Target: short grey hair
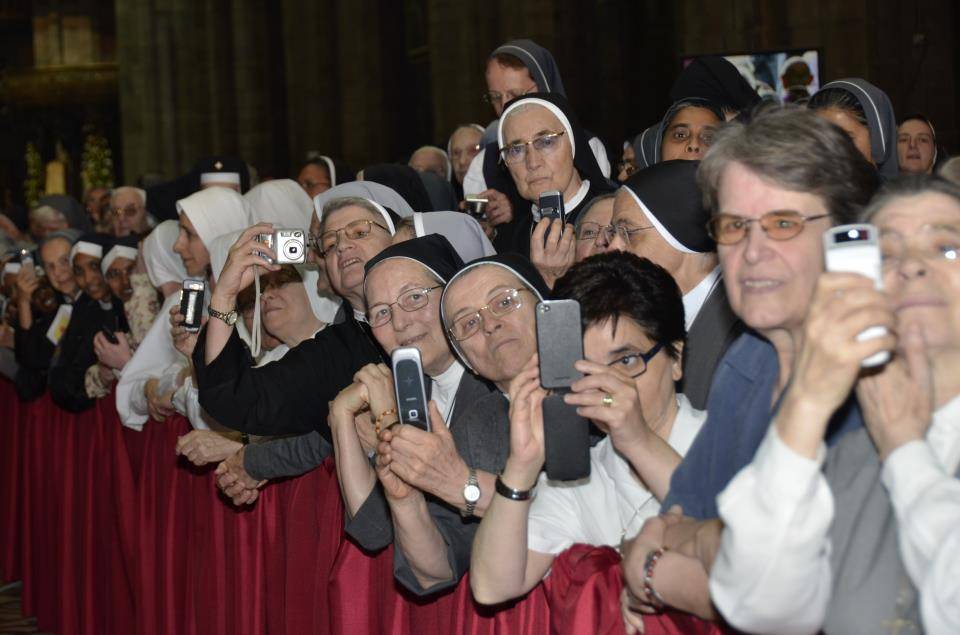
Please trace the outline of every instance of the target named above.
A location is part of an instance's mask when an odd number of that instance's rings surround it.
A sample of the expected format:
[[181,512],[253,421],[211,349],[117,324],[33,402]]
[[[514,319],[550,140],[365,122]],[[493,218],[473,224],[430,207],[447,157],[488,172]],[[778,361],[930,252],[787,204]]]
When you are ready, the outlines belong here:
[[40,205],[29,212],[28,218],[30,222],[36,222],[40,223],[47,222],[67,222],[67,220],[63,213],[53,207],[46,205]]
[[917,196],[929,193],[936,193],[944,195],[952,199],[956,204],[960,206],[960,186],[941,177],[924,174],[911,174],[901,176],[889,181],[881,188],[862,212],[860,221],[869,223],[884,208],[893,201],[897,199]]
[[344,208],[353,206],[362,208],[369,212],[376,218],[379,223],[383,223],[383,217],[380,211],[371,203],[367,199],[360,197],[342,197],[332,199],[325,204],[322,210],[321,234],[324,231],[329,215]]
[[140,202],[140,207],[146,207],[146,191],[140,188],[131,186],[121,186],[114,189],[110,192],[111,200],[111,205],[116,197],[121,194],[132,193],[136,194]]
[[944,162],[937,171],[937,174],[941,177],[955,184],[960,185],[960,157],[953,157]]
[[706,206],[716,214],[719,210],[718,191],[723,172],[733,163],[738,163],[772,184],[792,191],[807,192],[821,197],[835,224],[853,222],[861,209],[870,199],[879,184],[877,170],[866,161],[847,135],[840,128],[803,108],[786,106],[768,110],[758,115],[749,123],[730,122],[721,127],[698,170],[697,179]]

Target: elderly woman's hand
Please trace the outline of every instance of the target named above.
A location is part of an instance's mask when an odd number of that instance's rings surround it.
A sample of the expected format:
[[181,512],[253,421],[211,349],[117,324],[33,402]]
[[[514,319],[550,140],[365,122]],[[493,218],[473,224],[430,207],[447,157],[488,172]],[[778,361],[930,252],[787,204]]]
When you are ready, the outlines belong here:
[[469,468],[458,452],[451,434],[444,422],[435,402],[431,401],[429,407],[431,431],[427,432],[415,426],[407,425],[395,426],[380,436],[390,438],[389,451],[392,461],[390,467],[393,472],[407,483],[417,488],[432,494],[455,506],[463,505],[463,488],[469,477]]
[[857,385],[856,392],[867,429],[877,447],[881,460],[885,460],[894,450],[911,441],[923,439],[931,420],[934,407],[933,400],[932,373],[924,339],[919,326],[913,323],[901,337],[899,354],[879,372],[862,377]]
[[211,303],[218,311],[235,305],[236,296],[253,282],[255,277],[253,266],[258,266],[269,272],[279,271],[280,266],[268,262],[264,256],[275,259],[275,252],[256,239],[259,235],[273,232],[273,226],[269,223],[260,223],[245,230],[230,249],[226,262],[211,296]]
[[552,288],[555,282],[574,264],[576,252],[576,240],[574,227],[569,224],[564,226],[559,219],[542,218],[533,229],[530,240],[530,248],[531,260],[541,274],[547,284]]
[[[577,413],[584,418],[590,419],[610,435],[615,448],[621,451],[633,445],[647,443],[653,433],[649,428],[643,414],[637,389],[633,380],[622,372],[603,364],[580,360],[574,366],[585,375],[571,386],[571,392],[564,396],[564,401],[568,404],[577,406]],[[602,404],[607,395],[613,400],[609,407]]]
[[132,353],[125,332],[116,332],[115,336],[117,340],[117,344],[112,344],[102,332],[98,332],[94,337],[93,342],[94,351],[100,363],[104,366],[113,369],[122,370],[126,364],[132,357]]
[[513,220],[514,216],[512,205],[510,200],[506,195],[495,189],[487,189],[476,196],[479,198],[486,198],[488,201],[485,211],[486,218],[490,226],[495,227],[499,225],[507,223]]
[[195,465],[201,466],[213,462],[220,462],[234,454],[243,447],[242,443],[229,439],[217,432],[210,430],[194,430],[179,438],[176,447],[176,454],[184,456]]
[[386,497],[392,503],[406,502],[414,499],[417,490],[402,479],[392,470],[392,456],[390,444],[393,438],[392,430],[387,430],[381,433],[381,442],[377,448],[376,471]]
[[[179,305],[174,305],[170,310],[171,336],[176,349],[189,359],[192,359],[192,355],[197,343],[199,332],[187,330],[182,324],[185,318],[179,311]],[[208,317],[202,315],[201,322],[201,326],[207,323]]]
[[517,489],[526,489],[534,485],[545,460],[542,402],[547,393],[540,386],[538,360],[538,356],[534,354],[520,373],[512,380],[509,388],[510,402],[510,450],[502,478],[508,486]]
[[354,376],[354,381],[362,383],[366,388],[369,401],[369,407],[371,415],[374,419],[381,417],[381,429],[397,421],[397,406],[391,370],[384,364],[368,364],[361,368]]
[[230,497],[234,505],[239,506],[252,503],[259,497],[259,490],[268,480],[256,480],[244,469],[244,458],[246,446],[243,446],[235,453],[228,457],[217,466],[216,471],[218,487],[226,496]]
[[169,391],[165,393],[159,393],[159,380],[156,378],[151,378],[146,383],[144,387],[144,394],[147,399],[150,418],[158,422],[163,422],[167,416],[173,415],[175,411],[172,403],[172,399],[174,391]]

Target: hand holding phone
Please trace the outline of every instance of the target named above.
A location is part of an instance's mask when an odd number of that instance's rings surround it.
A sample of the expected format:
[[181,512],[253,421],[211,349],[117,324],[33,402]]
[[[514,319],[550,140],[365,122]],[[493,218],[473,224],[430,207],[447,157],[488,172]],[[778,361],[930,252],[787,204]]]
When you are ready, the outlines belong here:
[[[562,194],[557,190],[543,192],[540,196],[538,203],[539,218],[534,218],[535,224],[540,220],[545,218],[550,219],[559,219],[561,223],[561,237],[565,228],[567,215]],[[544,243],[545,245],[550,232],[549,226],[544,236]]]
[[181,323],[184,329],[191,332],[195,332],[199,331],[202,325],[202,310],[206,285],[204,280],[188,278],[183,280],[180,301],[180,314],[184,316],[184,321]]
[[400,423],[408,425],[413,425],[429,432],[430,425],[427,396],[420,353],[418,349],[414,347],[396,349],[391,356],[394,385],[398,412]]

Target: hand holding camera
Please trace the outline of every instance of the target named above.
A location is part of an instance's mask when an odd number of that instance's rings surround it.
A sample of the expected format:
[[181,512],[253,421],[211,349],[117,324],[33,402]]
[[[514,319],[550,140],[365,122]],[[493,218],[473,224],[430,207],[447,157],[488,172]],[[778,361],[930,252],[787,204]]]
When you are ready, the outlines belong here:
[[603,364],[582,360],[575,363],[577,369],[585,375],[571,386],[572,391],[564,396],[565,403],[577,407],[577,414],[592,421],[603,431],[609,434],[614,446],[620,451],[638,444],[646,444],[654,434],[649,428],[643,414],[637,389],[634,381],[623,373]]
[[260,267],[264,270],[272,272],[280,270],[280,266],[272,263],[277,256],[272,248],[259,241],[261,234],[273,234],[273,225],[269,223],[260,223],[245,230],[231,248],[227,259],[211,298],[211,304],[219,311],[231,310],[235,304],[237,295],[254,281],[255,275],[254,266]]

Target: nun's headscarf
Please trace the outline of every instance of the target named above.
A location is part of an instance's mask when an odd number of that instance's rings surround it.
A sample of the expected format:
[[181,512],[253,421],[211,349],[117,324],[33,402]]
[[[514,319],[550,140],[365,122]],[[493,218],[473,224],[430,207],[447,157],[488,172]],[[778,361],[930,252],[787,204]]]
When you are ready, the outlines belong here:
[[449,179],[444,180],[432,172],[418,172],[418,175],[421,180],[431,202],[431,210],[425,210],[423,211],[446,210],[456,209],[458,201],[452,185]]
[[[363,176],[364,182],[374,182],[393,189],[397,193],[412,207],[412,211],[433,211],[433,206],[428,193],[417,171],[407,165],[393,164],[380,164],[363,169]],[[398,210],[393,210],[402,216]]]
[[696,107],[708,109],[714,113],[718,118],[721,125],[724,121],[724,114],[719,105],[706,99],[700,98],[686,98],[672,104],[661,121],[657,130],[657,134],[654,141],[653,154],[654,159],[653,163],[659,163],[662,159],[662,143],[670,124],[675,117],[683,108],[690,107]]
[[60,212],[67,221],[70,228],[77,229],[84,233],[88,233],[93,231],[93,227],[90,219],[85,209],[80,202],[70,196],[62,195],[49,195],[41,197],[38,201],[37,206],[48,206],[53,208]]
[[265,182],[256,186],[243,196],[249,202],[254,223],[263,222],[272,222],[276,227],[294,229],[306,229],[309,225],[314,210],[311,199],[299,184],[290,179],[278,179]]
[[93,233],[83,234],[71,247],[69,258],[72,265],[77,254],[83,254],[101,260],[113,244],[114,240],[113,237],[103,234]]
[[322,161],[326,168],[329,176],[331,188],[355,180],[355,173],[347,164],[338,159],[312,151],[307,154],[308,161]]
[[495,255],[496,251],[476,219],[462,212],[444,211],[425,213],[414,213],[413,220],[416,237],[422,237],[436,234],[444,236],[454,248],[464,263],[470,262],[479,258]]
[[670,91],[669,95],[672,102],[678,102],[690,98],[698,98],[707,100],[723,108],[738,112],[749,111],[761,100],[755,89],[749,84],[732,63],[723,57],[710,55],[697,58],[686,67],[676,79]]
[[139,254],[138,243],[138,238],[134,235],[116,238],[112,246],[105,250],[101,263],[101,272],[105,275],[111,264],[118,258],[125,258],[135,262]]
[[817,94],[830,89],[838,89],[847,92],[857,100],[866,117],[870,135],[871,157],[881,175],[888,178],[896,176],[899,170],[896,144],[897,136],[897,128],[896,119],[891,101],[885,92],[862,78],[846,78],[832,81],[821,87]]
[[520,39],[510,41],[500,46],[491,53],[491,58],[499,53],[511,55],[519,59],[526,67],[531,77],[537,85],[538,92],[545,93],[555,93],[566,96],[564,86],[555,59],[549,50],[528,39]]
[[472,371],[474,370],[470,364],[457,341],[449,336],[449,329],[451,325],[445,312],[445,297],[454,282],[476,268],[484,266],[495,266],[507,270],[519,279],[520,283],[532,293],[538,303],[550,297],[551,291],[534,265],[527,259],[515,253],[505,253],[480,259],[467,264],[448,280],[441,296],[441,319],[448,332],[448,340],[453,350],[464,365]]
[[613,189],[613,185],[603,174],[594,154],[589,146],[588,139],[571,107],[565,98],[559,94],[535,93],[518,97],[507,104],[499,120],[497,136],[499,149],[505,148],[504,129],[505,123],[512,113],[520,106],[532,104],[545,108],[557,118],[562,126],[571,145],[574,166],[582,179],[589,180],[592,187],[602,190]]
[[376,182],[364,181],[357,181],[337,186],[317,195],[313,201],[315,214],[318,220],[322,222],[324,206],[332,200],[348,197],[356,197],[365,199],[384,209],[385,219],[391,234],[395,233],[395,223],[388,212],[390,212],[402,218],[412,216],[415,212],[404,198],[394,190],[389,187]]
[[392,260],[401,259],[414,261],[426,268],[437,280],[444,284],[459,270],[463,267],[463,261],[453,246],[443,235],[432,234],[406,241],[388,247],[369,260],[365,265],[364,291],[366,292],[366,283],[372,270],[382,263]]
[[684,253],[697,254],[715,251],[715,245],[706,230],[709,214],[703,205],[702,197],[696,181],[696,174],[700,161],[672,160],[662,162],[633,174],[624,184],[622,189],[628,192],[661,237],[673,248]]
[[201,240],[208,250],[214,239],[225,234],[242,230],[253,224],[253,214],[249,202],[237,192],[229,188],[211,187],[197,192],[177,202],[177,210],[188,217]]
[[582,209],[578,214],[575,220],[574,227],[575,231],[578,232],[582,223],[587,217],[591,209],[597,204],[605,200],[613,200],[617,194],[612,192],[610,193],[604,194],[591,199]]
[[180,282],[188,276],[187,272],[180,257],[173,250],[173,246],[177,239],[180,231],[177,221],[167,220],[159,224],[144,240],[142,246],[145,267],[151,283],[155,288],[159,288],[162,284],[170,282]]
[[635,163],[640,170],[655,164],[655,158],[659,153],[659,147],[657,144],[657,139],[661,125],[661,123],[657,123],[645,129],[641,134],[636,136],[633,142],[633,147],[635,154]]
[[83,234],[80,230],[72,228],[54,231],[46,235],[39,243],[37,249],[38,256],[44,245],[55,239],[62,239],[66,240],[70,243],[71,247],[79,241]]

